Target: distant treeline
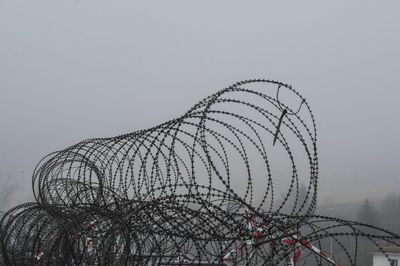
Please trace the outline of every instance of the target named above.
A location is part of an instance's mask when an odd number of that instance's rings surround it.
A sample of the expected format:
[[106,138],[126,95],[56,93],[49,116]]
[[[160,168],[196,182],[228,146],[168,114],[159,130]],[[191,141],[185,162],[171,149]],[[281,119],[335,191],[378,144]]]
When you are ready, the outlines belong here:
[[375,225],[396,233],[400,234],[400,192],[392,193],[387,195],[381,199],[377,200],[372,200],[368,198],[364,199],[362,202],[354,203],[348,203],[324,205],[319,205],[317,213],[324,215],[337,217],[351,220],[355,220],[364,223]]
[[[374,225],[385,229],[395,233],[400,234],[400,192],[386,195],[383,199],[377,200],[371,200],[367,198],[361,202],[355,203],[348,203],[324,205],[320,205],[317,212],[318,214],[353,220],[363,223]],[[372,266],[372,256],[371,252],[376,248],[367,241],[360,239],[357,249],[357,265]],[[333,246],[333,256],[339,260],[346,255],[338,245],[334,241]],[[344,241],[343,243],[346,248],[354,253],[355,245],[353,241]],[[383,246],[390,246],[390,243],[379,242],[379,244]],[[328,243],[324,243],[327,248]]]
[[365,200],[358,210],[356,219],[361,222],[368,223],[382,227],[389,230],[400,234],[400,193],[394,193],[386,196],[383,200],[379,201],[372,201],[366,198]]

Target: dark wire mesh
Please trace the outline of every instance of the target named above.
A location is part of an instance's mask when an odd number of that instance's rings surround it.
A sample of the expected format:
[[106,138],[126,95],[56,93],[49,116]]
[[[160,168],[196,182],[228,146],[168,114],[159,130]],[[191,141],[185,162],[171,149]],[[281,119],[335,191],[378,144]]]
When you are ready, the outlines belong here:
[[[260,79],[239,82],[200,101],[182,116],[152,128],[110,138],[89,139],[60,151],[52,153],[40,161],[33,173],[33,190],[36,202],[23,204],[9,210],[1,220],[1,244],[3,261],[8,265],[293,265],[357,265],[358,244],[363,238],[384,252],[382,246],[389,244],[398,246],[400,236],[376,227],[335,218],[315,215],[317,199],[318,171],[317,137],[314,117],[306,100],[289,85],[274,81]],[[338,259],[326,251],[327,240],[332,240],[343,255]],[[354,248],[347,248],[349,241]]]

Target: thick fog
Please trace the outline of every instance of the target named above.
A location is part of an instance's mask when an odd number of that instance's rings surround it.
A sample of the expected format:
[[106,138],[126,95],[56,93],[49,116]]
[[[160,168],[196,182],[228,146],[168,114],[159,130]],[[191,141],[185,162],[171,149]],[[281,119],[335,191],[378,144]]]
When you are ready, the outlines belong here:
[[104,1],[100,0],[26,1],[4,0],[0,2],[0,150],[1,191],[13,205],[31,199],[31,175],[36,164],[45,155],[87,138],[111,136],[150,127],[180,115],[202,98],[239,80],[254,78],[266,78],[289,83],[307,99],[316,117],[320,160],[319,202],[324,203],[358,201],[365,198],[380,199],[390,193],[399,191],[400,100],[400,1],[390,1],[253,1]]

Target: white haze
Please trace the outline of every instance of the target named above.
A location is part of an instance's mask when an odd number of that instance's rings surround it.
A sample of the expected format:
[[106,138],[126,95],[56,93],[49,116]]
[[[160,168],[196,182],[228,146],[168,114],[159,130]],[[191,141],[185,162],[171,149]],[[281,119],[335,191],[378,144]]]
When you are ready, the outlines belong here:
[[391,192],[399,191],[400,85],[400,2],[396,1],[224,1],[160,1],[42,0],[30,1],[4,0],[0,3],[0,166],[3,178],[19,186],[12,196],[15,204],[30,198],[31,175],[35,165],[45,155],[86,138],[116,135],[152,126],[180,115],[199,100],[238,80],[261,77],[278,80],[290,84],[308,99],[317,119],[320,162],[319,201],[324,202],[356,201],[366,197],[381,198]]

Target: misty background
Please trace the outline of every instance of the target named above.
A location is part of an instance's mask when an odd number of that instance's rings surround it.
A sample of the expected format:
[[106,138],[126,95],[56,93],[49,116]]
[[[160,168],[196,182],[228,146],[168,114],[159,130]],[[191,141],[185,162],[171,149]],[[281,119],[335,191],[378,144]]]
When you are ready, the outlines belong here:
[[[199,100],[239,80],[254,78],[265,78],[289,83],[307,99],[316,117],[320,166],[319,199],[323,212],[345,208],[349,214],[356,215],[354,211],[348,210],[350,201],[358,210],[367,198],[373,200],[374,208],[379,209],[384,200],[400,192],[399,172],[400,124],[399,120],[400,50],[400,1],[300,1],[296,2],[248,1],[108,1],[96,0],[28,1],[2,0],[0,7],[0,191],[4,209],[32,199],[31,176],[35,166],[46,154],[74,144],[86,138],[113,136],[153,126],[182,114]],[[340,216],[347,214],[327,213]]]

